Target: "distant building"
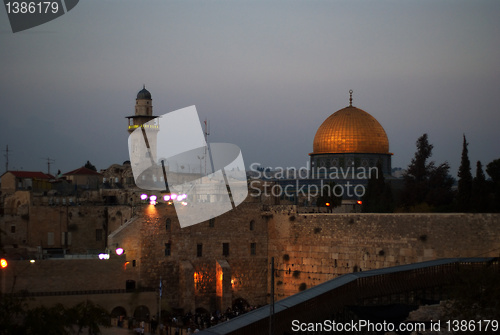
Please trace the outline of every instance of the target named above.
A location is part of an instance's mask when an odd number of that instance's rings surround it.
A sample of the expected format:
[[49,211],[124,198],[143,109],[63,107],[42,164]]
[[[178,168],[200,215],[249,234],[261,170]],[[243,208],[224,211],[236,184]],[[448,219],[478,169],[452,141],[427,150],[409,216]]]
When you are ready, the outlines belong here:
[[95,171],[85,167],[82,167],[77,169],[63,174],[63,177],[69,182],[76,188],[93,189],[98,189],[102,183],[103,178],[101,174]]
[[54,178],[53,176],[46,174],[42,172],[22,171],[8,171],[1,176],[1,188],[2,194],[8,194],[16,192],[14,191],[27,190],[31,190],[35,191],[44,190],[51,190],[51,185],[49,181]]

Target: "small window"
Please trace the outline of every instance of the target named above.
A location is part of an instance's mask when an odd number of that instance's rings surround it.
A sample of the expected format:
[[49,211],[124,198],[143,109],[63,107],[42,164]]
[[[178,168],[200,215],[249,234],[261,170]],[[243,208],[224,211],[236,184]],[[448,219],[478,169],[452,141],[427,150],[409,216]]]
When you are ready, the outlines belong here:
[[229,256],[229,243],[223,243],[223,248],[222,252],[223,256]]
[[11,225],[11,233],[15,233],[16,229],[16,226],[15,225]]
[[96,229],[96,241],[102,241],[103,231],[102,229]]
[[170,256],[171,254],[171,243],[165,243],[165,256]]
[[197,244],[197,257],[202,257],[202,244]]
[[252,255],[256,255],[256,243],[250,243],[250,254]]
[[215,222],[215,218],[211,218],[209,221],[209,227],[214,227]]
[[250,225],[249,227],[250,231],[253,231],[255,228],[255,221],[253,220],[250,221]]
[[166,229],[168,232],[171,228],[171,220],[172,219],[168,218],[166,220]]

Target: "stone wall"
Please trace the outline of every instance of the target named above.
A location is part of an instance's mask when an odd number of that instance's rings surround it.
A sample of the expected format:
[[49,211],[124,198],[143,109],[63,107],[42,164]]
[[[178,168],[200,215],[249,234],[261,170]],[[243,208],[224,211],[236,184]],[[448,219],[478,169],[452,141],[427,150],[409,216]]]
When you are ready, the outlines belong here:
[[269,258],[274,256],[277,270],[275,292],[278,299],[291,295],[343,274],[443,258],[466,257],[487,257],[500,255],[500,215],[496,214],[301,214],[285,211],[274,211],[269,221]]
[[[92,260],[49,260],[37,261],[34,268],[26,260],[22,267],[13,265],[17,272],[16,287],[39,291],[123,288],[127,279],[135,280],[138,286],[158,288],[161,277],[163,290],[162,308],[169,311],[180,310],[193,312],[199,307],[213,312],[217,306],[217,264],[223,264],[231,279],[225,278],[224,298],[221,308],[242,298],[251,305],[268,304],[270,288],[270,259],[274,256],[276,265],[275,284],[276,299],[280,299],[343,274],[443,258],[500,256],[500,214],[317,214],[297,213],[295,205],[267,206],[254,202],[245,202],[234,210],[208,221],[181,229],[173,206],[161,203],[156,206],[145,204],[133,208],[126,206],[30,206],[29,219],[20,233],[29,231],[29,241],[33,244],[39,234],[51,227],[70,227],[73,223],[82,237],[81,245],[90,248],[95,242],[95,229],[107,220],[111,231],[108,242],[110,248],[123,247],[126,255],[108,261]],[[6,215],[2,219],[5,227],[10,225],[15,218]],[[1,284],[11,288],[14,274]],[[136,215],[131,219],[133,209]]]
[[[137,266],[140,270],[142,286],[157,287],[161,275],[165,289],[163,293],[169,309],[177,308],[194,312],[193,307],[187,298],[193,288],[185,285],[194,285],[194,306],[212,310],[216,309],[216,265],[218,261],[227,261],[231,274],[233,300],[243,297],[250,305],[266,304],[267,297],[267,224],[260,212],[260,205],[245,203],[234,210],[209,221],[181,229],[173,206],[164,204],[153,205],[144,205],[140,217],[127,227],[112,235],[112,243],[123,245],[130,256],[129,250],[138,236],[140,243],[139,250],[133,251],[138,255]],[[224,256],[223,251],[226,242],[228,254]]]
[[125,266],[126,256],[121,256],[111,255],[110,260],[88,259],[58,259],[36,260],[33,264],[28,260],[9,261],[7,268],[2,269],[2,292],[16,292],[26,290],[30,292],[56,292],[73,291],[125,289],[127,280],[138,280],[138,272],[131,267]]
[[100,206],[90,205],[68,206],[54,206],[30,205],[28,192],[16,192],[15,197],[21,201],[21,196],[28,195],[24,203],[17,207],[18,215],[5,215],[0,218],[0,227],[5,233],[1,238],[7,253],[16,258],[39,258],[39,248],[61,248],[70,253],[86,253],[96,251],[105,251],[107,235],[121,226],[132,216],[132,208],[128,206]]

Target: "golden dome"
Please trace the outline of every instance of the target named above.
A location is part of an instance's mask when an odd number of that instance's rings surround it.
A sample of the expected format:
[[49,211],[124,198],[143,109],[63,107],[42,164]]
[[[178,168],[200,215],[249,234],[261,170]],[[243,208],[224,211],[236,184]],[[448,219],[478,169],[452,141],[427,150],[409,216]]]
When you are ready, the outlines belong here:
[[319,128],[315,136],[313,144],[313,154],[336,153],[366,153],[389,154],[389,142],[385,130],[375,118],[365,111],[351,105],[336,112],[327,118]]

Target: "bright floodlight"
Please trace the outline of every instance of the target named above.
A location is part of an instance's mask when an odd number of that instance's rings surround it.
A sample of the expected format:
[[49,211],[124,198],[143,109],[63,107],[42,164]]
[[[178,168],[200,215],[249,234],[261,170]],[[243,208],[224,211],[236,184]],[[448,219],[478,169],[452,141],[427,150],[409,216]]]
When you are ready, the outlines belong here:
[[148,195],[146,194],[141,194],[140,199],[142,200],[146,200],[148,197]]
[[7,260],[2,258],[0,261],[0,266],[1,268],[5,268],[9,265],[8,264]]
[[124,249],[122,248],[117,248],[115,251],[117,255],[122,255],[124,251]]
[[163,199],[165,200],[163,201],[169,201],[170,200],[170,196],[169,195],[165,195]]
[[174,200],[177,198],[177,194],[173,193],[171,195],[171,199]]
[[152,201],[156,201],[157,200],[157,196],[155,195],[151,195],[149,199]]
[[99,259],[103,260],[104,259],[109,259],[109,254],[105,253],[101,253],[100,255],[99,253]]

